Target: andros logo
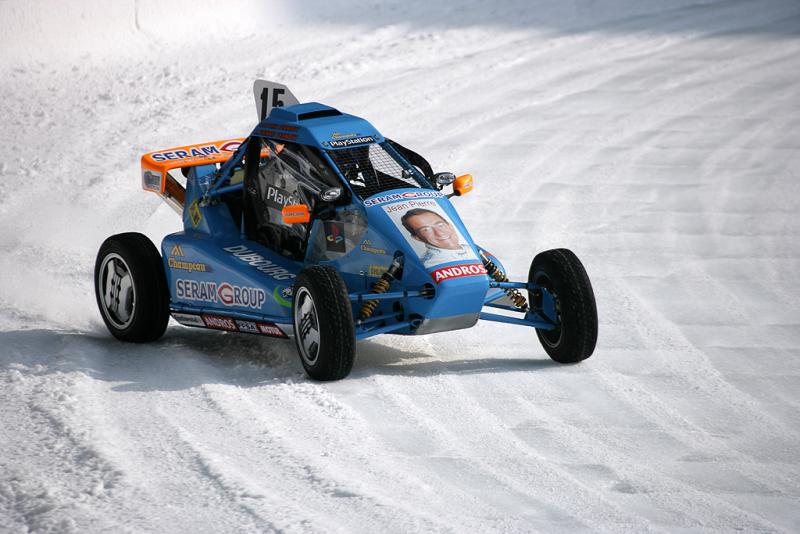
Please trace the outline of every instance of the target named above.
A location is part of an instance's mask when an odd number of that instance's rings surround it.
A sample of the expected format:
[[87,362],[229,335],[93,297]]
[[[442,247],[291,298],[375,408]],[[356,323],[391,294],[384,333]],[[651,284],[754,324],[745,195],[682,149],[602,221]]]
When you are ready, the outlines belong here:
[[458,278],[468,276],[485,275],[488,273],[482,264],[465,264],[454,266],[441,268],[434,270],[430,273],[436,284],[449,279]]

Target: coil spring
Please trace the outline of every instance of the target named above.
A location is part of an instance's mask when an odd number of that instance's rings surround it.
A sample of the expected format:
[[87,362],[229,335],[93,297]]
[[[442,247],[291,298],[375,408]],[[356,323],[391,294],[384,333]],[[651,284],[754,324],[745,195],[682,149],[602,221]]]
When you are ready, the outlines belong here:
[[[363,320],[371,317],[379,302],[378,300],[371,300],[364,303],[361,307],[359,313],[359,318]],[[383,293],[387,291],[391,282],[383,277],[372,286],[372,293]]]
[[[481,255],[483,262],[488,274],[495,280],[499,282],[507,282],[508,280],[507,276],[487,257],[482,252]],[[502,289],[517,307],[524,311],[528,311],[528,304],[524,296],[515,288],[502,288]]]

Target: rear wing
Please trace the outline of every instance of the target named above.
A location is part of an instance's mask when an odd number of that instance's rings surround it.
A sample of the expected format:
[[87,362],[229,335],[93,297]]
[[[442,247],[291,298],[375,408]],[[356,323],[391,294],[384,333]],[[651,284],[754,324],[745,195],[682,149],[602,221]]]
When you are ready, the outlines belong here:
[[141,159],[142,179],[142,186],[144,190],[155,192],[180,214],[182,214],[185,196],[185,187],[169,174],[169,170],[186,168],[201,165],[224,163],[231,158],[245,138],[236,138],[156,151],[145,154]]

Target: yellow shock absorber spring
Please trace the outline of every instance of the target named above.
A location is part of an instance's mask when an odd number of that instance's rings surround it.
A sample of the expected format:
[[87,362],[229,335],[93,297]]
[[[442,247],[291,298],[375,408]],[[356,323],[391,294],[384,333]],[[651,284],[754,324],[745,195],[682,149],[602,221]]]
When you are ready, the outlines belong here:
[[[359,319],[366,319],[372,316],[379,302],[378,300],[369,300],[362,305],[359,312]],[[372,287],[372,293],[385,293],[388,289],[391,282],[381,277]]]
[[[485,255],[483,251],[480,251],[480,255],[488,274],[495,280],[499,282],[508,282],[507,276]],[[528,311],[528,304],[524,296],[515,288],[502,288],[502,289],[517,307],[522,311]]]
[[[389,289],[391,282],[398,277],[404,263],[404,257],[398,254],[393,260],[386,272],[384,272],[379,280],[372,285],[372,293],[384,293]],[[365,302],[361,307],[359,311],[359,320],[369,319],[373,314],[379,303],[378,299],[374,299]]]

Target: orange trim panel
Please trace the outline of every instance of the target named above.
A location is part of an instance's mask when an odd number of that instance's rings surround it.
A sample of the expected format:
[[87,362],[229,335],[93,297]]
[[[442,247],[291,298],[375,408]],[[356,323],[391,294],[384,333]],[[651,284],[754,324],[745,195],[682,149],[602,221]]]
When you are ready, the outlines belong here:
[[230,139],[161,150],[145,154],[141,159],[142,170],[148,169],[161,173],[165,173],[172,169],[190,167],[198,165],[220,163],[227,161],[239,147],[245,138]]

